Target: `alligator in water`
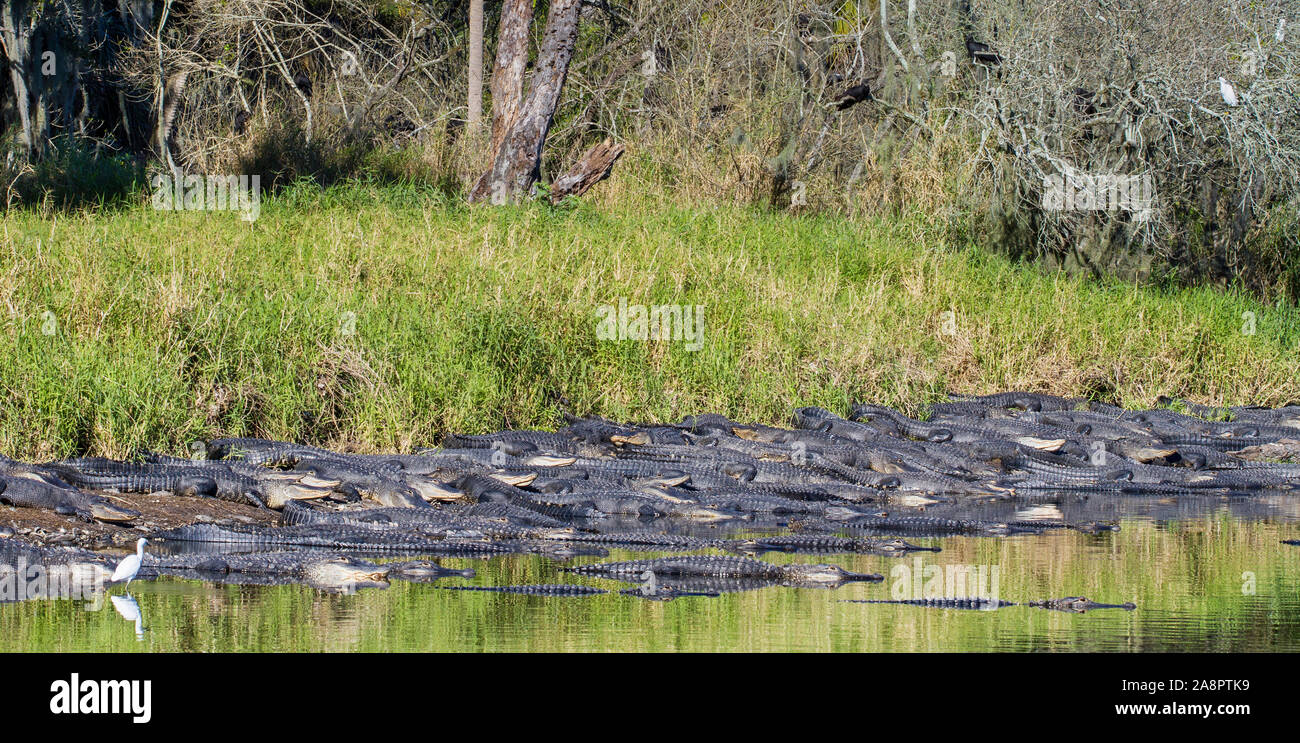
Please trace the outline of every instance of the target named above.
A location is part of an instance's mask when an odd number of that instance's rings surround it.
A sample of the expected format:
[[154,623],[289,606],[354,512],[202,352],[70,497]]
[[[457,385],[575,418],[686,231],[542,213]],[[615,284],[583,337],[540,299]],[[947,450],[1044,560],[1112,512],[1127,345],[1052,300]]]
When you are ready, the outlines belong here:
[[85,598],[88,594],[102,589],[111,579],[115,563],[105,556],[70,547],[41,547],[29,544],[14,537],[0,538],[0,602],[34,598]]
[[210,555],[156,555],[150,559],[146,569],[151,575],[168,574],[183,577],[210,577],[216,575],[231,576],[231,582],[272,583],[304,583],[319,590],[349,592],[364,588],[383,588],[388,586],[388,577],[392,567],[385,565],[379,565],[346,555],[333,555],[307,551],[214,556]]
[[781,536],[757,537],[726,542],[721,546],[729,551],[756,554],[769,551],[808,553],[865,553],[890,556],[898,556],[915,551],[926,551],[939,552],[941,548],[917,546],[900,539],[872,539],[811,535],[785,535]]
[[442,590],[474,591],[560,597],[564,596],[571,597],[599,595],[609,593],[605,589],[573,584],[537,584],[533,585],[485,586],[438,586]]
[[1094,602],[1084,597],[1075,596],[1056,599],[1018,603],[1005,601],[993,598],[970,597],[956,598],[930,598],[899,600],[867,599],[841,600],[845,603],[884,604],[919,606],[928,608],[987,611],[1012,606],[1025,606],[1074,613],[1085,613],[1092,610],[1105,609],[1121,609],[1130,611],[1137,608],[1134,603],[1108,604]]
[[883,581],[883,575],[853,573],[835,565],[819,564],[815,565],[803,564],[779,565],[741,557],[699,555],[585,565],[563,569],[578,574],[602,577],[629,582],[639,580],[642,575],[649,572],[657,578],[690,576],[703,577],[757,578],[774,580],[790,586],[823,586],[832,587],[855,581]]
[[228,527],[211,524],[192,524],[187,526],[156,532],[150,536],[150,540],[238,545],[242,548],[262,550],[289,547],[307,547],[364,552],[426,554],[503,554],[517,550],[486,540],[437,539],[398,530],[324,524],[262,529]]
[[[217,553],[309,548],[369,555],[448,555],[471,556],[531,552],[558,558],[604,553],[604,547],[685,553],[710,549],[900,555],[919,548],[896,537],[988,537],[1069,529],[1098,533],[1111,524],[1053,518],[1040,521],[1007,520],[1002,506],[1018,498],[1080,503],[1094,495],[1191,497],[1293,490],[1300,486],[1300,465],[1253,461],[1241,452],[1300,438],[1300,408],[1266,410],[1251,408],[1129,411],[1109,405],[1021,392],[940,402],[915,418],[873,404],[855,406],[850,420],[817,408],[798,409],[793,429],[739,423],[717,415],[692,416],[675,425],[625,425],[599,419],[574,420],[558,432],[515,431],[447,438],[444,448],[408,454],[355,455],[301,444],[252,439],[216,439],[208,447],[209,460],[193,461],[153,454],[131,463],[88,457],[35,466],[0,458],[0,501],[91,520],[127,521],[139,515],[90,490],[166,491],[282,508],[281,527],[260,529],[196,524],[150,536],[209,545]],[[679,557],[651,567],[667,581],[690,577],[808,585],[842,581],[830,569],[792,566],[738,567],[739,557]],[[878,503],[892,507],[944,503],[924,514],[879,512]],[[349,505],[363,496],[386,507],[361,509]]]

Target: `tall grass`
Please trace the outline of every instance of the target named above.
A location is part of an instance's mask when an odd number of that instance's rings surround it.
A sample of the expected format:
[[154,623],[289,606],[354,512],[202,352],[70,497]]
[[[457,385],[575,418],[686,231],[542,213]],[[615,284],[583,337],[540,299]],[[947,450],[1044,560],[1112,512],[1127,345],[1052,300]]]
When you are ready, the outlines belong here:
[[[733,206],[683,206],[650,191],[561,209],[539,206],[472,208],[427,185],[318,187],[297,183],[262,204],[260,219],[251,225],[230,212],[156,212],[145,207],[49,215],[11,210],[0,224],[0,453],[37,458],[88,452],[120,456],[137,447],[178,451],[190,440],[219,435],[260,435],[375,451],[435,443],[443,433],[561,425],[565,412],[634,420],[669,420],[705,410],[768,423],[785,422],[794,406],[819,405],[843,411],[849,402],[870,400],[914,410],[948,392],[989,392],[1014,388],[1111,397],[1129,405],[1149,405],[1159,394],[1182,395],[1202,402],[1278,404],[1299,398],[1296,312],[1205,289],[1161,290],[1047,274],[945,239],[925,221],[782,215]],[[624,299],[633,304],[704,305],[704,345],[692,353],[683,342],[600,341],[596,337],[597,308]],[[1255,334],[1241,332],[1253,312]]]

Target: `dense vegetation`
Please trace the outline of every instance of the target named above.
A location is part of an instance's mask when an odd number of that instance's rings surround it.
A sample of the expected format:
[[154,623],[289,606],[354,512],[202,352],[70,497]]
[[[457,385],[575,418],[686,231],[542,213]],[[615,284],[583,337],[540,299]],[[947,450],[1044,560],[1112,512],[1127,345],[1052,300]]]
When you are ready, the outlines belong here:
[[[1149,406],[1162,393],[1206,402],[1279,404],[1300,398],[1300,325],[1292,308],[1266,306],[1247,296],[1204,289],[1161,289],[1047,273],[947,239],[922,216],[883,220],[778,214],[750,207],[685,205],[660,195],[613,189],[574,207],[469,207],[429,186],[320,188],[304,183],[262,203],[260,217],[250,224],[231,212],[164,212],[141,206],[69,213],[8,212],[0,227],[0,452],[35,458],[90,452],[121,456],[140,446],[182,453],[193,438],[242,433],[387,451],[435,443],[442,433],[559,425],[565,412],[634,420],[673,420],[694,412],[720,412],[747,420],[783,423],[796,405],[820,405],[843,412],[850,401],[877,401],[913,409],[948,392],[980,393],[1014,388],[1091,395]],[[703,305],[703,346],[696,352],[681,341],[603,341],[597,337],[598,310],[623,298],[630,304]]]

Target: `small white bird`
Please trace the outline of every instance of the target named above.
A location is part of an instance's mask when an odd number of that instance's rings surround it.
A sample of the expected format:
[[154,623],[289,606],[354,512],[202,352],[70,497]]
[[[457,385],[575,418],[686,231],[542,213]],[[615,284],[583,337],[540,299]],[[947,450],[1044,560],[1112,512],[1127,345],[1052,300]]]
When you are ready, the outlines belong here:
[[1279,23],[1274,36],[1276,42],[1280,44],[1284,41],[1285,35],[1286,18],[1279,19]]
[[1220,87],[1221,94],[1225,103],[1230,107],[1234,107],[1238,105],[1237,97],[1234,89],[1223,77],[1219,77],[1218,80]]
[[137,550],[136,554],[130,555],[123,559],[118,565],[111,578],[111,582],[117,582],[125,580],[128,586],[138,572],[142,564],[144,552],[144,548],[147,542],[146,538],[140,538],[137,542]]

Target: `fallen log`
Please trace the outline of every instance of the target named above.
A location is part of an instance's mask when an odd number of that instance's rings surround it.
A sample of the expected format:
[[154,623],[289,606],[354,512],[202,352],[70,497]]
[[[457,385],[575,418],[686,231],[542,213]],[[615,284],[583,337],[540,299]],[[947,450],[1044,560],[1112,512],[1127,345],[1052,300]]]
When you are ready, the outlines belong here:
[[554,180],[550,190],[550,200],[553,205],[569,195],[580,196],[600,181],[608,177],[615,163],[626,149],[623,144],[615,144],[611,139],[606,139],[590,149],[565,173]]

